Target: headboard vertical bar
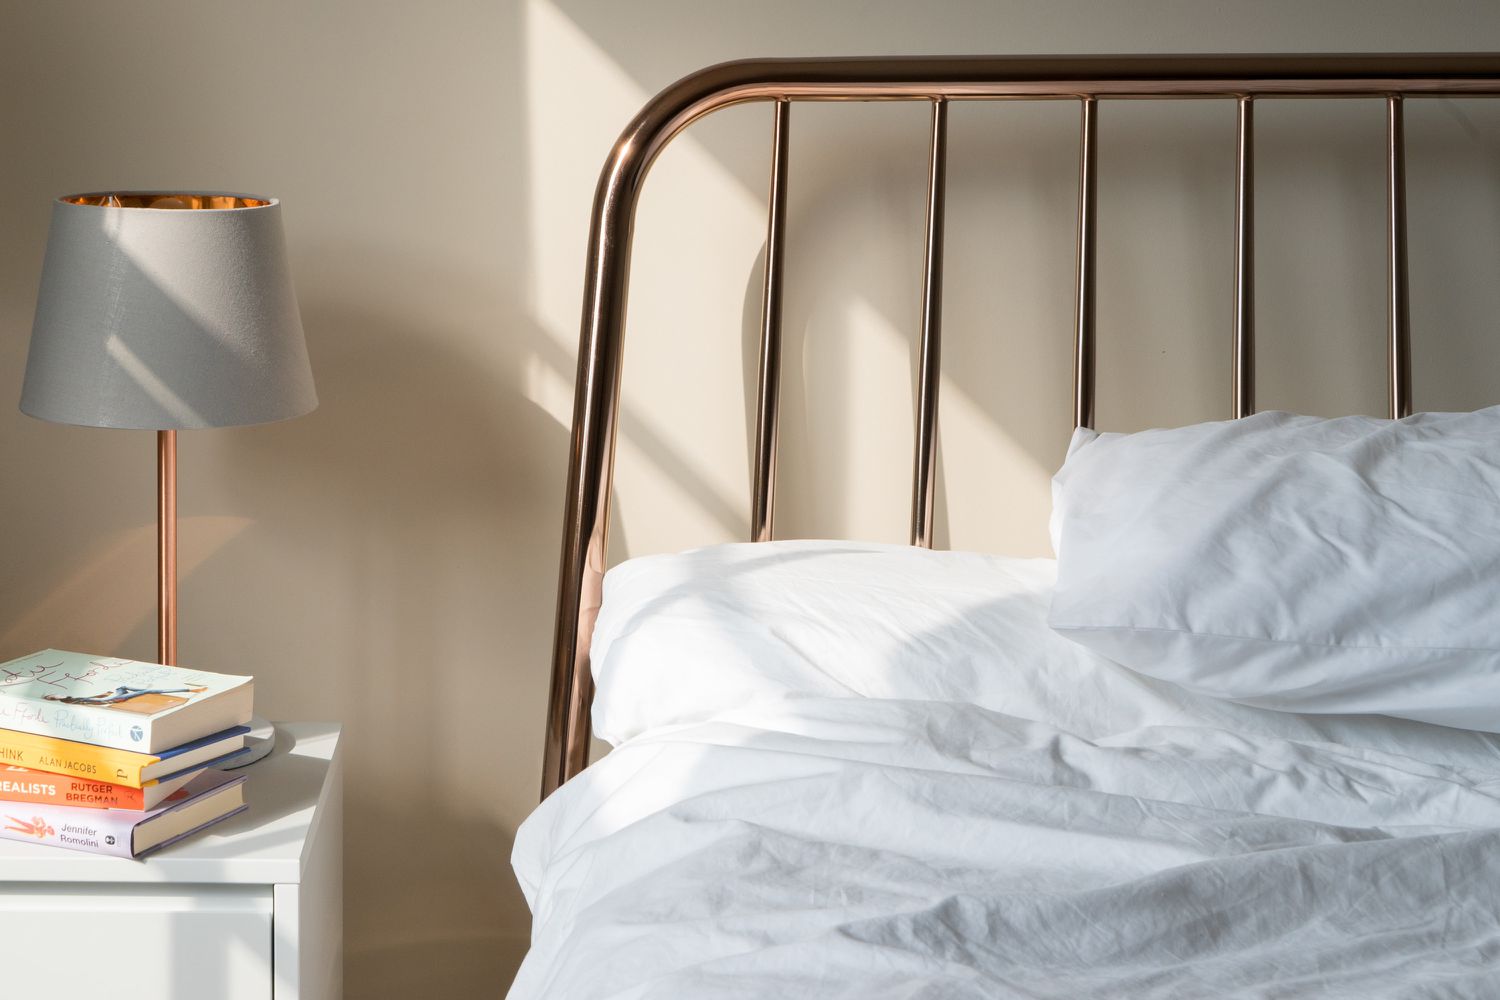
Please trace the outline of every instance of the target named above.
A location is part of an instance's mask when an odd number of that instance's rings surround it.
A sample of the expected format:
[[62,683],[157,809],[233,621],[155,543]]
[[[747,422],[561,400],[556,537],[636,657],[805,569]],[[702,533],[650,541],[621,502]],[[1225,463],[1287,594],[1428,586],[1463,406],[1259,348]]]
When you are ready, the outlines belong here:
[[927,202],[926,243],[920,353],[919,390],[912,511],[911,544],[931,548],[932,544],[937,421],[939,402],[945,208],[948,100],[938,97],[932,103],[932,125]]
[[1237,419],[1255,413],[1254,286],[1254,158],[1253,99],[1249,94],[1238,97],[1235,226],[1235,272],[1232,395],[1232,416]]
[[1080,175],[1077,224],[1076,321],[1074,363],[1074,427],[1093,427],[1095,420],[1095,308],[1097,234],[1097,97],[1086,96],[1081,103]]
[[1407,255],[1407,224],[1405,174],[1404,101],[1400,94],[1387,96],[1387,169],[1388,315],[1389,415],[1395,420],[1411,414],[1412,403]]
[[789,101],[784,99],[774,103],[772,157],[763,285],[751,534],[752,542],[770,541],[773,536],[776,468],[779,430],[779,399],[782,339],[783,276],[789,140]]

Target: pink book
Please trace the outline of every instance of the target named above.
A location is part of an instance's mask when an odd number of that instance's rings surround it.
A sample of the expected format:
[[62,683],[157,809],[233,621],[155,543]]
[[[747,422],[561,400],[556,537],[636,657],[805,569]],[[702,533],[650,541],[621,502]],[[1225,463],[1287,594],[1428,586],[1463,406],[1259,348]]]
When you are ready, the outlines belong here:
[[0,802],[0,838],[48,845],[127,858],[137,858],[182,839],[245,809],[242,786],[246,776],[208,770],[193,779],[151,810],[102,809],[21,802]]

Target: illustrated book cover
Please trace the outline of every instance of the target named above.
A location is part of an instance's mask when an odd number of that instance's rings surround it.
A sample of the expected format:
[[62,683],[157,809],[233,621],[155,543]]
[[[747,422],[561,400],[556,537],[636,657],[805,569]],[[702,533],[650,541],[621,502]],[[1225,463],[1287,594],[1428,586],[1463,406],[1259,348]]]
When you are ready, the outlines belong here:
[[123,659],[49,649],[0,664],[0,728],[126,750],[156,753],[250,721],[254,679]]
[[246,809],[242,788],[245,776],[210,770],[203,772],[156,807],[142,812],[109,809],[105,810],[55,805],[0,803],[0,838],[43,844],[126,858],[138,858]]

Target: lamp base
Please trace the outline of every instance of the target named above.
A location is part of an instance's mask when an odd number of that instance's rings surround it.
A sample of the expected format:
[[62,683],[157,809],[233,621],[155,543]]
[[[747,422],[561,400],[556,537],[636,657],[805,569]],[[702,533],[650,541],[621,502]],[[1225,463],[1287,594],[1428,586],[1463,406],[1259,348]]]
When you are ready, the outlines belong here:
[[277,739],[277,734],[274,725],[259,715],[254,715],[248,724],[252,730],[246,737],[246,744],[250,752],[242,754],[233,761],[222,766],[222,769],[236,769],[255,763],[270,754],[275,747]]

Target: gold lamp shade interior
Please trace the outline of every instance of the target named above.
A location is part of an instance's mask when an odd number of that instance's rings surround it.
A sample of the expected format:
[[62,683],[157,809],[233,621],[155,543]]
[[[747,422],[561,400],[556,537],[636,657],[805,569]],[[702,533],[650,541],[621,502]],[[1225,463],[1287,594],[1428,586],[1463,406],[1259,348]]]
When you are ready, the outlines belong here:
[[108,192],[69,196],[60,200],[72,204],[116,208],[175,209],[219,210],[264,207],[271,203],[267,200],[236,195],[191,193],[129,192]]

